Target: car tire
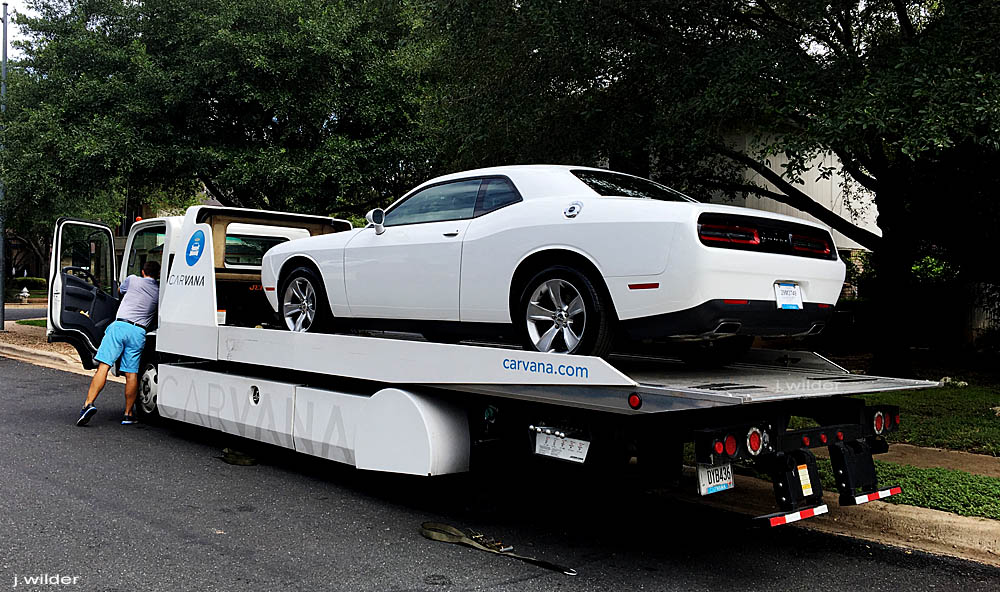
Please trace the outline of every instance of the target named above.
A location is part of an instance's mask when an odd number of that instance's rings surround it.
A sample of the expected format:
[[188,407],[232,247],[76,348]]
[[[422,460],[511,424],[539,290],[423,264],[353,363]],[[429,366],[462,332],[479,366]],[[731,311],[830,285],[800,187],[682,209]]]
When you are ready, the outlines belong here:
[[751,347],[754,341],[754,336],[737,335],[708,341],[687,343],[683,344],[679,356],[689,366],[708,369],[722,367],[738,361]]
[[[587,275],[571,267],[556,265],[544,269],[532,276],[524,286],[516,313],[512,318],[521,334],[523,347],[529,351],[550,351],[581,355],[604,356],[609,353],[612,345],[615,314],[608,298],[598,289]],[[541,318],[548,316],[552,319]]]
[[[301,266],[295,268],[282,279],[278,295],[278,313],[280,324],[290,331],[315,333],[328,332],[332,326],[333,316],[330,310],[323,282],[317,273],[310,267]],[[297,311],[293,310],[293,306],[299,307]]]

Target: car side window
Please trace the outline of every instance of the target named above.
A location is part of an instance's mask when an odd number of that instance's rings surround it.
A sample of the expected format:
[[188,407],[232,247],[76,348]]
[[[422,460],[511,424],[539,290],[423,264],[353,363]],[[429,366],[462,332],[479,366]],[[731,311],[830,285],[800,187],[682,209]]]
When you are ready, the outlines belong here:
[[385,214],[384,226],[468,219],[473,217],[481,183],[481,179],[475,179],[437,185],[422,190],[414,194]]
[[483,184],[480,190],[481,197],[476,209],[475,216],[479,216],[504,207],[513,203],[521,201],[520,195],[509,179],[503,178],[488,178],[483,180]]

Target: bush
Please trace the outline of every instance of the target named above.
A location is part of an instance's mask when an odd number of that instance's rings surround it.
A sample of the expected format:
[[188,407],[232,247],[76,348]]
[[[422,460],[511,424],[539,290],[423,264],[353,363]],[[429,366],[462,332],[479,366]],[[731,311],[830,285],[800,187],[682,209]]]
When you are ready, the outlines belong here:
[[5,288],[19,292],[26,287],[30,291],[42,291],[47,289],[47,281],[45,278],[33,277],[16,277],[7,280],[5,283]]

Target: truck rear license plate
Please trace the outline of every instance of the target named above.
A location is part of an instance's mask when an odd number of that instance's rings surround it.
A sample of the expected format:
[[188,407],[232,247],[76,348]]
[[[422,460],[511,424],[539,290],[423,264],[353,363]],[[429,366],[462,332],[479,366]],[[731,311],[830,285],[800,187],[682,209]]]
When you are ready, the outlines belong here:
[[781,309],[800,310],[803,308],[801,290],[799,285],[791,282],[776,282],[774,288],[777,308]]
[[734,488],[734,483],[733,474],[730,463],[717,466],[712,466],[700,464],[697,466],[699,485],[699,494],[703,496]]
[[552,435],[540,433],[536,435],[535,454],[552,457],[573,462],[582,463],[585,461],[589,448],[591,442],[572,438],[562,438]]

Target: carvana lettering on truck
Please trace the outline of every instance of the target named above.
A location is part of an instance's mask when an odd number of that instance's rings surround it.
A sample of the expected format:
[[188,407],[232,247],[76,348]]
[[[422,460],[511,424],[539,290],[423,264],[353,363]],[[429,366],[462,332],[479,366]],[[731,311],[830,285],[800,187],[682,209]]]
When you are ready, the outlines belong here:
[[516,371],[572,377],[589,378],[589,371],[587,367],[562,364],[555,365],[551,363],[545,362],[518,360],[510,358],[505,358],[502,364],[504,369],[512,371]]
[[168,277],[168,285],[199,286],[205,286],[205,275],[197,275],[175,274]]

